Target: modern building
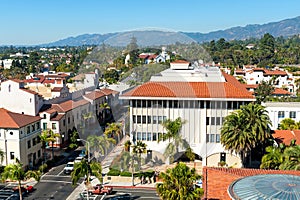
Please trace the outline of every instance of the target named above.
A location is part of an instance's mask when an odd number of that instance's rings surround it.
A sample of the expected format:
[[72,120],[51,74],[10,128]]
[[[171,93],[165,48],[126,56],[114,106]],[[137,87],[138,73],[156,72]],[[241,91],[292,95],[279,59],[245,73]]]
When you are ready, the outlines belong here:
[[164,141],[158,142],[158,140],[166,131],[161,124],[166,119],[174,120],[179,117],[185,121],[180,134],[187,141],[194,152],[203,158],[204,165],[213,166],[217,166],[220,161],[225,161],[228,165],[238,167],[242,165],[238,156],[227,151],[223,147],[220,142],[220,129],[225,117],[231,112],[237,109],[242,105],[255,101],[254,97],[234,77],[222,72],[218,67],[206,67],[190,66],[188,61],[177,61],[172,63],[170,68],[157,75],[151,77],[151,80],[120,96],[120,98],[129,100],[130,106],[130,134],[131,140],[140,140],[146,143],[148,149],[156,152],[162,154],[166,148],[168,141]]
[[261,104],[266,107],[266,108],[272,124],[271,129],[274,130],[278,129],[280,128],[280,124],[283,119],[290,118],[294,120],[295,122],[299,122],[300,120],[300,102],[266,102]]

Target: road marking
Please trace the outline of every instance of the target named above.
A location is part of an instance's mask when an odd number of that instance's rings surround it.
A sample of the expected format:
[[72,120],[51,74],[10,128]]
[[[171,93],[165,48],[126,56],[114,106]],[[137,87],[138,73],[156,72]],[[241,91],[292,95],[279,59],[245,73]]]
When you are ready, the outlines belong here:
[[[65,181],[51,180],[42,180],[39,182],[50,182],[57,183],[55,182],[66,183],[71,184],[73,183],[69,181]],[[78,183],[77,183],[78,185],[80,184]]]
[[66,175],[62,176],[54,175],[44,175],[44,177],[58,177],[67,178],[71,176]]
[[65,171],[63,170],[58,174],[55,176],[59,176]]

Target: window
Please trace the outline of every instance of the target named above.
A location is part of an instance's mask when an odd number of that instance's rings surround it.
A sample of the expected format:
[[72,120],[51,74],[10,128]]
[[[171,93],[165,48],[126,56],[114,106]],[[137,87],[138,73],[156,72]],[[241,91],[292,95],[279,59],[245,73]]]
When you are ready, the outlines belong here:
[[158,133],[158,140],[162,140],[162,133]]
[[220,117],[216,117],[216,125],[221,125]]
[[206,125],[209,125],[210,124],[209,120],[211,119],[208,117],[206,117]]
[[132,107],[136,107],[136,100],[132,100]]
[[66,125],[65,120],[64,118],[63,122],[63,126],[65,126]]
[[41,152],[42,151],[38,150],[38,158],[42,157],[41,156]]
[[47,123],[45,121],[43,124],[43,130],[46,130],[47,128]]
[[10,159],[13,160],[15,159],[15,156],[14,152],[10,152]]
[[142,117],[142,123],[145,124],[146,124],[146,120],[147,122],[146,117],[144,114]]
[[27,126],[27,134],[31,133],[30,132],[30,126]]
[[33,123],[32,127],[32,131],[35,131],[35,125]]
[[296,112],[295,111],[291,111],[289,114],[290,118],[296,118]]
[[210,134],[210,142],[215,142],[215,134]]
[[141,140],[141,132],[137,132],[137,140]]
[[284,111],[278,111],[278,118],[284,118],[285,114],[284,116]]
[[210,107],[210,101],[206,101],[206,108],[209,109]]
[[165,100],[163,100],[163,108],[167,108],[167,101]]
[[133,123],[136,123],[136,116],[134,114],[133,119]]
[[142,108],[146,108],[147,107],[146,103],[147,101],[146,100],[142,100]]
[[147,123],[151,123],[151,117],[149,116],[147,116]]
[[232,101],[228,101],[227,104],[227,109],[232,109]]
[[145,141],[146,139],[146,132],[142,132],[142,140]]
[[52,123],[52,129],[55,130],[56,130],[56,123]]
[[149,131],[147,134],[147,141],[151,141],[152,137],[151,133]]
[[37,144],[41,142],[41,139],[38,135],[37,140]]
[[137,123],[141,123],[141,116],[139,114],[137,117]]
[[160,125],[163,121],[163,116],[159,116],[158,118],[158,122]]
[[40,128],[40,122],[37,122],[36,125],[36,130],[39,130]]
[[220,143],[220,134],[216,134],[216,142],[219,143]]
[[36,138],[33,138],[32,142],[34,147],[36,144]]
[[157,116],[153,116],[153,124],[156,124],[157,122]]
[[155,141],[157,140],[157,133],[152,133],[152,140]]
[[70,117],[68,117],[68,124],[70,124]]
[[11,130],[10,135],[13,135],[13,132]]
[[147,102],[147,107],[150,108],[151,108],[152,103],[151,102],[153,101],[149,100]]
[[215,117],[211,117],[211,125],[216,125],[215,121]]
[[28,149],[31,148],[31,141],[30,140],[28,141],[27,142]]
[[43,119],[46,119],[46,114],[43,114]]

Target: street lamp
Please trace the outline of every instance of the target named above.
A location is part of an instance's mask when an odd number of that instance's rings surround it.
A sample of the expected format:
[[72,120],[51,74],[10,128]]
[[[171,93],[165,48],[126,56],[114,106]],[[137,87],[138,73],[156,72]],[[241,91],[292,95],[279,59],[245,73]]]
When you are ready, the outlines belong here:
[[90,163],[90,148],[89,150],[90,146],[89,141],[87,141],[83,139],[77,139],[77,141],[83,141],[87,143],[88,157],[88,163]]

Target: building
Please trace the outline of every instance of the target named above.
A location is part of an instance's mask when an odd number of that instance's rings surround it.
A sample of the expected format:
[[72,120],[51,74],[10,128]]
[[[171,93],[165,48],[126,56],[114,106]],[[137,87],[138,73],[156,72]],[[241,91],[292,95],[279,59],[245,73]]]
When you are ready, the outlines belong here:
[[6,165],[14,163],[16,158],[19,159],[25,168],[32,167],[35,165],[42,156],[41,143],[39,137],[41,132],[40,121],[40,116],[33,116],[11,112],[3,108],[0,108],[0,148],[4,153],[4,157],[3,161],[0,165]]
[[233,77],[223,72],[217,67],[202,67],[190,66],[188,62],[184,61],[177,61],[172,63],[170,68],[150,78],[151,80],[120,96],[120,98],[129,100],[130,106],[130,134],[131,140],[141,140],[146,143],[149,150],[162,154],[166,148],[168,141],[163,141],[158,143],[158,139],[161,135],[167,133],[161,124],[166,119],[174,120],[180,116],[186,123],[184,123],[181,131],[181,135],[190,145],[194,152],[203,158],[208,158],[203,160],[204,164],[210,166],[217,166],[220,161],[224,161],[230,166],[242,166],[239,157],[226,151],[220,143],[220,129],[225,117],[231,112],[243,105],[255,100],[253,96]]
[[271,127],[272,130],[275,130],[280,128],[280,124],[283,119],[290,118],[294,120],[296,121],[294,122],[299,122],[300,120],[300,102],[266,102],[261,104],[264,106],[265,106],[272,124]]

